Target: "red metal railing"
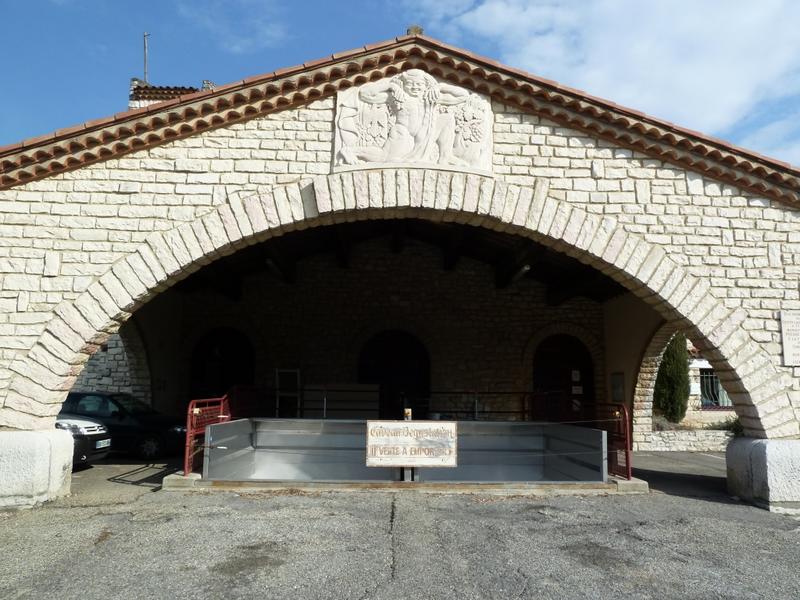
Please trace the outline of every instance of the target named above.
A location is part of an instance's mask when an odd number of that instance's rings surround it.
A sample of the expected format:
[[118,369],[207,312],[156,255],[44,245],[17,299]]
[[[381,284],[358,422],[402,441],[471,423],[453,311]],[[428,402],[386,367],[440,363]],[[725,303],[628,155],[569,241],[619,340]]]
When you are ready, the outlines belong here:
[[608,473],[632,480],[632,461],[631,457],[630,420],[628,408],[623,404],[595,404],[596,410],[595,416],[598,428],[603,429],[607,432]]
[[215,398],[192,400],[189,404],[187,413],[186,436],[186,442],[184,460],[184,474],[187,475],[194,470],[195,457],[203,451],[206,426],[224,422],[230,420],[231,414],[228,397]]

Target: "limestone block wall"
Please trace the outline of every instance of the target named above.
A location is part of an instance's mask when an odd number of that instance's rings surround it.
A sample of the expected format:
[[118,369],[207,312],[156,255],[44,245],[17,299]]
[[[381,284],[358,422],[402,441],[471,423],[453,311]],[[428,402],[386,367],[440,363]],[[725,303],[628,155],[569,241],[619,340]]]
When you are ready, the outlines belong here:
[[776,311],[797,309],[800,305],[800,292],[795,282],[800,269],[800,236],[796,227],[800,214],[795,208],[744,193],[732,186],[718,183],[691,172],[625,149],[616,148],[578,132],[553,125],[536,117],[499,108],[495,127],[495,172],[509,182],[532,185],[538,177],[550,179],[549,195],[579,205],[589,212],[613,215],[625,228],[662,247],[677,264],[686,266],[689,272],[709,280],[714,293],[729,306],[743,306],[750,315],[743,326],[776,357],[780,354],[779,326]]
[[11,375],[12,360],[25,354],[42,332],[59,302],[75,298],[115,262],[133,251],[152,232],[170,229],[180,223],[189,222],[227,200],[227,193],[284,183],[330,170],[332,138],[333,99],[317,101],[304,108],[287,111],[171,143],[0,192],[0,330],[0,398],[4,397]]
[[149,366],[149,357],[135,323],[129,322],[117,333],[112,335],[86,363],[72,389],[86,391],[123,392],[128,393],[147,403],[152,402],[152,385]]
[[725,452],[730,441],[734,438],[734,434],[728,431],[710,430],[677,430],[673,431],[655,431],[647,433],[641,440],[633,443],[633,451],[675,451],[698,452]]
[[[278,183],[295,181],[331,171],[334,104],[331,97],[307,105],[198,135],[0,192],[0,393],[1,400],[12,378],[14,362],[26,354],[41,334],[59,302],[75,298],[116,261],[133,251],[150,233],[190,221],[224,203]],[[798,209],[740,190],[528,114],[494,103],[494,173],[497,180],[524,186],[536,186],[553,199],[614,219],[624,230],[662,249],[673,261],[710,286],[710,292],[728,311],[740,308],[747,312],[740,326],[769,356],[778,374],[758,383],[763,415],[777,414],[788,388],[796,411],[800,410],[800,369],[782,367],[778,311],[800,308],[797,276],[800,271],[800,235],[797,231]],[[763,424],[775,435],[794,435],[798,427],[779,416]],[[734,393],[738,391],[738,373],[719,373]]]
[[85,367],[75,383],[75,390],[118,392],[131,392],[131,375],[128,354],[119,334],[113,334],[108,340],[87,362]]

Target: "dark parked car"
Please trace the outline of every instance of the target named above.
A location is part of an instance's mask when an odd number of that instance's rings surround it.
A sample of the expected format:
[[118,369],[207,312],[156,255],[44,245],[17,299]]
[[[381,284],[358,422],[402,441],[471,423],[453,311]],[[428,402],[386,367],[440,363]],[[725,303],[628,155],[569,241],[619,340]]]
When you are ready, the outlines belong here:
[[111,437],[105,425],[98,421],[82,416],[62,412],[57,416],[56,428],[69,431],[73,436],[74,444],[73,467],[87,464],[106,457],[111,449]]
[[98,420],[106,426],[111,434],[114,450],[132,453],[144,459],[151,459],[164,454],[177,453],[185,443],[185,423],[179,418],[158,413],[146,404],[127,393],[70,392],[61,412],[88,417]]

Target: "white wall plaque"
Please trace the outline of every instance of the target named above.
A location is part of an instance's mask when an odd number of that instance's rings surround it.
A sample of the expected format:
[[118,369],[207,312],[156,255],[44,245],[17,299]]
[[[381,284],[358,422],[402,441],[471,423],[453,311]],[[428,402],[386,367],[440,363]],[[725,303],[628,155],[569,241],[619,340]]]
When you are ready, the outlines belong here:
[[491,175],[493,146],[492,140],[493,116],[490,102],[484,97],[461,87],[439,81],[422,70],[412,69],[389,78],[369,83],[338,93],[335,127],[335,148],[334,169],[338,171],[365,167],[398,166],[427,166],[471,171]]
[[800,366],[800,312],[796,311],[781,311],[781,328],[784,364],[786,366]]
[[457,467],[457,422],[435,421],[377,421],[367,421],[367,446],[366,467]]

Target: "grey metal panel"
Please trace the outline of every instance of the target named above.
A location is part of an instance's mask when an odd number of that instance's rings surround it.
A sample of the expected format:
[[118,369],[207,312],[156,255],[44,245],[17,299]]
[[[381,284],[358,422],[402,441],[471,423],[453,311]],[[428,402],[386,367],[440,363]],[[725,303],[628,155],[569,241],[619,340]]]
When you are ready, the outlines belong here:
[[544,471],[545,442],[541,424],[531,423],[458,421],[458,466],[454,468],[418,468],[417,473],[420,481],[484,482],[508,482],[541,481]]
[[[250,458],[248,480],[283,481],[394,481],[399,479],[400,469],[366,468],[366,421],[335,421],[300,419],[252,419],[250,430],[247,434]],[[238,456],[238,449],[246,447],[243,442],[228,445],[236,448],[237,458],[226,461],[236,473],[246,472],[248,466],[243,464],[244,456]],[[225,469],[208,468],[208,479],[227,480],[236,479]],[[218,448],[211,455],[212,459],[226,459]],[[240,429],[237,435],[244,435]],[[224,427],[228,424],[213,427]]]
[[606,431],[566,425],[554,425],[548,427],[546,431],[546,447],[544,481],[564,481],[607,482]]
[[225,423],[211,425],[206,428],[206,448],[204,454],[203,479],[246,480],[251,479],[254,470],[255,454],[252,442],[253,422],[249,418]]
[[454,468],[417,468],[419,481],[484,482],[527,482],[542,481],[565,482],[594,482],[606,480],[605,457],[605,432],[597,430],[566,425],[539,423],[491,422],[459,422],[458,455],[458,466]]

